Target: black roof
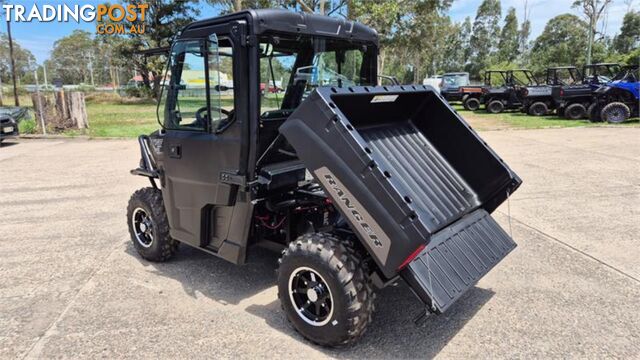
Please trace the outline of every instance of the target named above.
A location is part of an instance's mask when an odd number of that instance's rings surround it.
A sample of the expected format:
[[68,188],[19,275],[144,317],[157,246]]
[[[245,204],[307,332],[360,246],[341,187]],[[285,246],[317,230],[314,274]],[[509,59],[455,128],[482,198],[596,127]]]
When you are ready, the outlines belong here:
[[294,12],[280,9],[252,9],[218,17],[197,21],[187,26],[183,31],[183,36],[188,36],[188,33],[195,32],[207,27],[235,20],[245,20],[250,23],[249,30],[256,35],[268,32],[277,32],[296,33],[366,41],[378,43],[377,31],[363,24],[345,19],[314,14]]

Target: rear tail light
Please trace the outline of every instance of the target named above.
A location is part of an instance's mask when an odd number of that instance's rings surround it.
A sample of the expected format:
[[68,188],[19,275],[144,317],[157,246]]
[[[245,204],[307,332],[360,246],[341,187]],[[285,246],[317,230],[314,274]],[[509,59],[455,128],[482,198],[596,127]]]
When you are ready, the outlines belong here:
[[564,90],[562,89],[561,88],[559,92],[560,96],[564,96]]
[[402,270],[405,267],[415,259],[422,251],[426,246],[425,244],[422,244],[404,260],[398,268],[398,271]]

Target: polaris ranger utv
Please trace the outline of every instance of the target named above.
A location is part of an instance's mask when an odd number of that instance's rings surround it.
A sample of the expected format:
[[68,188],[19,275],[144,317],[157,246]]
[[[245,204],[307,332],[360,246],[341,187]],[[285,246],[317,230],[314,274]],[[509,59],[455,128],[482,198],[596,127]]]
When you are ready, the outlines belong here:
[[593,101],[593,92],[603,84],[610,81],[619,71],[621,65],[614,63],[597,63],[583,66],[583,70],[580,75],[581,81],[575,84],[554,88],[552,94],[554,101],[557,105],[557,109],[558,115],[573,120],[577,120],[586,117],[591,111],[595,105]]
[[[547,68],[545,84],[534,86],[521,87],[523,102],[521,112],[534,116],[540,116],[545,115],[553,111],[561,108],[561,103],[554,94],[558,94],[562,92],[564,87],[582,86],[581,84],[582,78],[578,69],[574,66],[564,66],[560,67],[553,67]],[[570,110],[569,113],[574,114]]]
[[508,79],[508,71],[498,70],[486,70],[483,77],[484,81],[483,85],[471,85],[459,87],[459,96],[462,100],[463,106],[466,110],[475,111],[479,109],[484,100],[483,95],[485,90],[491,88],[496,88],[506,86]]
[[495,87],[483,88],[483,96],[486,111],[495,114],[503,112],[505,110],[517,110],[522,107],[524,95],[521,89],[524,87],[539,86],[538,81],[529,70],[522,69],[516,70],[508,70],[506,74],[506,81],[503,86]]
[[[287,318],[304,337],[323,346],[347,345],[360,337],[371,322],[376,289],[404,279],[423,303],[421,314],[444,312],[516,246],[490,215],[522,182],[431,87],[420,85],[376,86],[378,43],[376,32],[360,24],[342,19],[276,10],[250,10],[187,25],[172,44],[167,69],[167,84],[158,107],[163,129],[139,138],[142,160],[133,174],[148,177],[151,186],[135,191],[127,208],[127,220],[134,247],[144,259],[163,262],[174,256],[180,242],[236,264],[243,264],[255,245],[282,250],[277,277],[278,295]],[[281,80],[285,93],[260,94],[260,83]]]

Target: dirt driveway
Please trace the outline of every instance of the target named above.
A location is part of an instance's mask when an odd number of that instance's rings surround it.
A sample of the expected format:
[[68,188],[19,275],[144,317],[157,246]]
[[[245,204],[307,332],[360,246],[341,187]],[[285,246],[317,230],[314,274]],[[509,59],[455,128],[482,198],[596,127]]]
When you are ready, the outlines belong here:
[[362,341],[348,349],[330,350],[311,345],[288,327],[276,299],[275,278],[276,255],[265,251],[253,252],[248,266],[237,267],[183,246],[174,261],[158,265],[141,260],[130,246],[125,223],[125,208],[129,196],[136,188],[148,185],[144,179],[127,174],[139,161],[136,141],[24,140],[2,145],[0,156],[0,358],[82,357],[175,358],[209,357],[258,358],[311,358],[330,357],[369,358],[526,358],[533,357],[640,358],[640,186],[640,128],[574,128],[525,131],[494,131],[481,134],[524,180],[524,186],[511,198],[510,207],[503,205],[494,216],[512,233],[519,247],[481,281],[445,315],[429,318],[422,328],[411,324],[421,305],[403,284],[383,290],[379,295],[375,320]]

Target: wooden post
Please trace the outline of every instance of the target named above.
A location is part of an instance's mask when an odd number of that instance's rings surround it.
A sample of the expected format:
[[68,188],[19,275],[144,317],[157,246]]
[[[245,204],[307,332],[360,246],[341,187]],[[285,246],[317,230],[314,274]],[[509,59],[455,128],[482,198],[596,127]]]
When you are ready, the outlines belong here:
[[86,110],[85,99],[84,93],[80,92],[71,92],[69,98],[69,115],[72,123],[80,129],[84,129],[88,128],[88,118]]

